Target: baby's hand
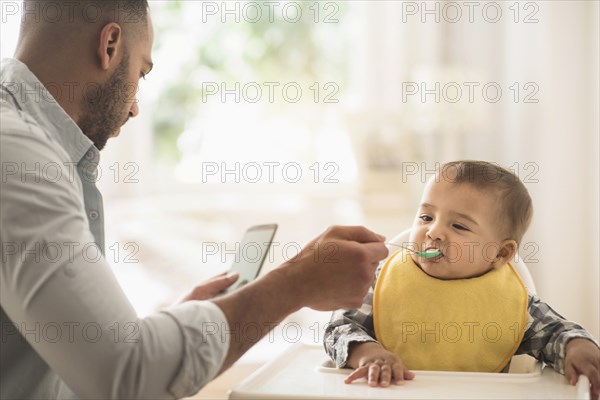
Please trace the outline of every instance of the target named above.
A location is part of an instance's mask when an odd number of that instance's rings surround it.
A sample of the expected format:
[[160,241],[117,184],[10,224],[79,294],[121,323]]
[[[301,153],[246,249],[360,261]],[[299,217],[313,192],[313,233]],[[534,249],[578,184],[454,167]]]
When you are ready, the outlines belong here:
[[575,385],[580,374],[587,376],[591,384],[590,394],[592,399],[597,399],[600,395],[600,349],[592,342],[586,339],[577,338],[569,341],[566,348],[565,363],[565,375],[568,381],[571,385]]
[[389,386],[391,381],[399,385],[405,380],[410,380],[414,378],[414,373],[406,369],[399,357],[383,348],[379,343],[373,342],[353,343],[349,351],[348,365],[355,369],[344,381],[348,384],[360,378],[367,377],[369,386],[374,387],[378,386],[385,387]]

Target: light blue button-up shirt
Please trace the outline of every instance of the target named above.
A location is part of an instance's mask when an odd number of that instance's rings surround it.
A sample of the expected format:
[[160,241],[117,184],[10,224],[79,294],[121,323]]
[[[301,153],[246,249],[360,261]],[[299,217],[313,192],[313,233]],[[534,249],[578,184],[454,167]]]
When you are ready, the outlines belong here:
[[229,344],[227,320],[219,307],[210,302],[191,301],[143,318],[138,318],[103,257],[104,237],[102,197],[96,186],[99,151],[47,91],[26,65],[15,59],[4,59],[0,71],[0,159],[1,167],[0,196],[0,242],[2,249],[0,284],[0,398],[171,398],[192,395],[216,375],[226,355]]

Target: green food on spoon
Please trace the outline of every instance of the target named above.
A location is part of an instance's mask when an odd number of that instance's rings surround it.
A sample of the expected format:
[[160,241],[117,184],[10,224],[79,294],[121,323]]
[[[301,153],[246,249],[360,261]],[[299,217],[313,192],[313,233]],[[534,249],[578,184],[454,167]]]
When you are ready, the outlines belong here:
[[400,245],[394,243],[388,242],[387,245],[391,245],[400,247],[404,249],[412,252],[423,258],[428,259],[437,257],[443,254],[442,253],[439,249],[429,249],[425,251],[417,251],[413,249]]

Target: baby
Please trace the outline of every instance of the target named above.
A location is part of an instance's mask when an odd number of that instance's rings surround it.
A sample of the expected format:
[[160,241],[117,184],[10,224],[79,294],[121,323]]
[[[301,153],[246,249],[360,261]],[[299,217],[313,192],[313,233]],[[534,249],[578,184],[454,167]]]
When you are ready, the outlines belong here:
[[402,250],[391,255],[377,271],[375,283],[359,309],[335,311],[325,334],[324,343],[326,351],[339,367],[349,367],[355,369],[344,381],[348,383],[367,377],[369,385],[387,387],[391,382],[399,384],[415,375],[408,369],[489,372],[506,370],[513,355],[526,353],[551,366],[566,377],[574,385],[579,374],[587,375],[592,385],[592,399],[600,394],[600,350],[595,339],[580,326],[565,319],[534,295],[529,294],[510,262],[532,218],[532,202],[527,190],[515,174],[493,164],[476,161],[458,161],[443,165],[439,172],[427,183],[410,235],[410,243],[416,251],[439,250],[441,254],[433,258],[425,258],[412,252]]

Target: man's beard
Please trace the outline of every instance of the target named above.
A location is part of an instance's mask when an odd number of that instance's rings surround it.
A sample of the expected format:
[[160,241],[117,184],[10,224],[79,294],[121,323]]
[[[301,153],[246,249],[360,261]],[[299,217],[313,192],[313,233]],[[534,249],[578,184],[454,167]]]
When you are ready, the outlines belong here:
[[108,140],[128,119],[129,111],[125,106],[134,100],[128,100],[128,95],[132,86],[127,81],[127,77],[129,62],[129,58],[126,54],[123,61],[117,68],[105,84],[87,91],[85,102],[86,113],[83,115],[78,124],[83,133],[92,141],[98,150],[102,150],[105,146]]

